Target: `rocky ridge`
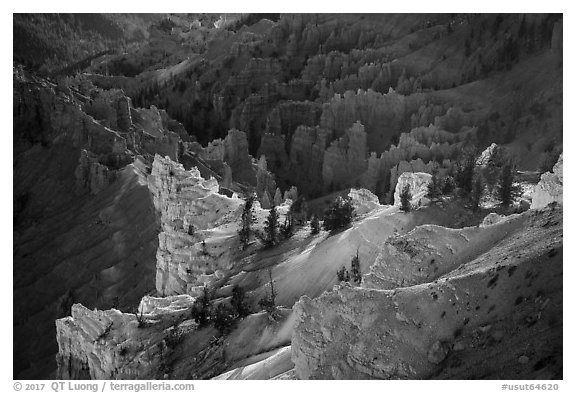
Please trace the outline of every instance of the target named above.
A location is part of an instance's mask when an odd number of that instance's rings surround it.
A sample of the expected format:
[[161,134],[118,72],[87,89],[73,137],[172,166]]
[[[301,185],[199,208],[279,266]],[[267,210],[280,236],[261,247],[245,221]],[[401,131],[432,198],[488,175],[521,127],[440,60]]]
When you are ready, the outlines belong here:
[[[561,318],[557,314],[562,306],[562,209],[553,207],[540,211],[530,211],[484,228],[455,230],[432,227],[419,227],[407,235],[388,240],[385,250],[376,262],[362,287],[342,286],[315,299],[304,297],[293,307],[298,318],[292,341],[292,358],[298,379],[371,379],[458,378],[463,375],[476,378],[558,378],[561,374],[561,352],[556,352],[561,345]],[[495,353],[502,354],[503,347],[508,352],[496,362],[488,361]],[[531,342],[527,352],[517,342]],[[526,355],[530,364],[524,365],[517,360]],[[493,247],[494,236],[503,240]]]
[[156,290],[163,295],[183,294],[188,293],[198,295],[204,285],[222,276],[222,271],[230,267],[233,262],[234,247],[239,248],[234,238],[237,231],[242,201],[238,198],[232,198],[219,194],[219,185],[215,179],[204,180],[196,168],[186,171],[181,164],[176,163],[167,158],[156,156],[152,168],[148,184],[154,199],[154,204],[161,217],[162,231],[159,236],[159,245],[157,256]]
[[542,174],[541,179],[534,189],[532,196],[532,200],[530,208],[533,209],[541,208],[553,202],[563,204],[563,154],[561,154],[557,162],[554,166],[552,172],[549,172]]

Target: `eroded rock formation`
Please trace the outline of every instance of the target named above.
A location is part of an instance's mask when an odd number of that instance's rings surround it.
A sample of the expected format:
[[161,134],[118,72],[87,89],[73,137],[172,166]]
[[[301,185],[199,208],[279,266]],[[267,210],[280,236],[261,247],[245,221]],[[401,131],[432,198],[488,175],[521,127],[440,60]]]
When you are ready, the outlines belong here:
[[[487,227],[452,230],[431,226],[419,227],[409,234],[390,240],[362,287],[341,286],[312,300],[304,296],[294,307],[298,319],[292,341],[292,356],[297,377],[301,379],[370,379],[460,378],[464,375],[470,378],[553,378],[561,375],[561,316],[557,314],[562,308],[562,209],[553,207],[540,211],[531,211]],[[494,246],[496,238],[502,240]]]
[[399,206],[401,205],[401,198],[400,196],[405,187],[409,186],[410,195],[411,197],[410,202],[412,206],[420,206],[426,203],[426,196],[428,192],[428,185],[432,182],[432,177],[429,173],[415,172],[410,172],[406,171],[401,174],[396,185],[394,195],[394,205]]
[[234,262],[233,251],[238,245],[236,239],[242,201],[219,194],[219,186],[216,179],[204,180],[196,168],[186,171],[182,165],[156,155],[152,168],[152,172],[149,178],[149,187],[154,199],[154,204],[161,218],[162,231],[159,236],[159,245],[157,256],[156,290],[162,295],[183,294],[199,294],[204,284],[221,277],[221,271],[230,268]]
[[531,209],[539,209],[553,202],[561,204],[563,203],[563,154],[561,154],[557,162],[554,166],[552,172],[549,172],[542,174],[541,179],[534,189],[532,196]]
[[[57,320],[56,327],[59,350],[57,358],[59,379],[138,379],[162,377],[162,365],[169,350],[166,343],[175,323],[187,316],[194,299],[186,294],[162,298],[144,297],[141,302],[137,314],[125,313],[115,309],[105,310],[90,310],[80,304],[72,305],[71,316]],[[181,334],[194,329],[194,323],[184,323],[177,326]]]
[[346,130],[345,136],[334,141],[331,144],[326,150],[323,157],[322,174],[322,178],[324,185],[327,190],[336,190],[352,182],[362,174],[366,169],[367,163],[366,158],[368,149],[366,140],[367,136],[363,126],[357,121],[352,127]]

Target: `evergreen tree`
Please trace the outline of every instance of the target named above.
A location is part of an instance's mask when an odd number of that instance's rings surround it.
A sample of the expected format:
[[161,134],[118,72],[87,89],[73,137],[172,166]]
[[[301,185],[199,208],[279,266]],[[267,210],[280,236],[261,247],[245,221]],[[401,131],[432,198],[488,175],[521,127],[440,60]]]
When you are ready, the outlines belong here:
[[246,199],[245,203],[241,218],[241,227],[239,231],[239,236],[242,247],[244,250],[248,246],[250,238],[251,229],[251,225],[253,221],[253,214],[252,210],[255,197],[251,195]]
[[409,212],[411,209],[411,200],[412,198],[409,184],[406,184],[403,188],[400,195],[401,204],[400,209],[405,212]]
[[427,194],[428,198],[433,199],[438,197],[440,193],[441,190],[440,181],[438,174],[438,167],[434,166],[431,173],[432,177],[431,176],[431,181],[428,185],[428,190]]
[[458,186],[462,191],[464,195],[469,195],[472,190],[474,176],[475,162],[475,156],[473,152],[469,151],[469,152],[464,153],[464,157],[459,161],[456,177],[456,182]]
[[345,198],[338,196],[332,203],[326,211],[323,225],[325,230],[333,232],[346,227],[352,222],[352,218],[354,209],[351,201],[349,198]]
[[236,314],[241,318],[246,316],[250,314],[250,309],[249,305],[245,301],[245,291],[241,286],[235,285],[232,290],[231,304]]
[[513,185],[514,175],[513,170],[513,166],[511,163],[507,163],[502,167],[498,185],[498,194],[501,202],[503,206],[510,206],[512,203],[518,192],[517,188]]
[[203,294],[195,300],[191,310],[191,317],[198,323],[199,327],[203,327],[207,325],[210,320],[211,312],[211,307],[210,302],[211,298],[210,293],[206,285],[203,289]]
[[278,214],[274,205],[269,212],[269,214],[265,223],[264,234],[262,237],[265,247],[272,247],[277,244],[278,238]]
[[356,284],[360,284],[362,280],[362,275],[360,269],[360,265],[358,253],[358,249],[357,251],[357,255],[352,258],[351,265],[351,277],[354,283]]
[[443,179],[442,186],[442,194],[444,195],[448,195],[452,193],[455,187],[455,182],[453,177],[451,176],[447,176]]
[[350,275],[346,268],[343,265],[337,272],[337,278],[339,282],[349,282],[350,280]]
[[274,318],[276,317],[276,305],[275,300],[277,295],[275,291],[274,284],[272,277],[272,270],[268,269],[269,280],[270,288],[270,295],[260,300],[259,304],[268,314]]
[[311,221],[311,234],[314,235],[319,233],[320,229],[320,224],[317,216],[315,215],[313,215]]
[[290,238],[294,233],[294,229],[293,218],[292,220],[290,214],[288,214],[285,218],[284,222],[280,227],[280,232],[283,238],[286,239]]
[[480,203],[483,193],[484,189],[484,185],[480,176],[477,176],[474,182],[474,183],[471,196],[472,198],[472,207],[474,212],[478,211],[480,208]]
[[214,326],[220,333],[222,335],[229,333],[234,325],[235,319],[233,314],[234,312],[231,308],[221,303],[216,308],[212,316]]

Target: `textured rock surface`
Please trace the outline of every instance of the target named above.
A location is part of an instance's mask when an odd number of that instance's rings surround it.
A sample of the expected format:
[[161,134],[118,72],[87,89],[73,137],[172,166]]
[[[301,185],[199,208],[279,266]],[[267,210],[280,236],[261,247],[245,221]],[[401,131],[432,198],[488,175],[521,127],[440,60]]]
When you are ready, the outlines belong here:
[[312,102],[307,101],[303,102],[284,102],[275,107],[270,113],[267,120],[267,132],[276,135],[285,135],[286,148],[289,148],[293,134],[296,128],[301,125],[313,127],[318,124],[321,112],[321,108],[319,104]]
[[75,171],[76,181],[78,188],[78,193],[81,194],[85,192],[96,194],[105,188],[114,181],[116,177],[116,173],[108,168],[108,167],[99,163],[97,157],[91,156],[86,150],[82,150],[78,166]]
[[192,293],[199,293],[203,285],[219,277],[223,269],[230,268],[234,262],[233,251],[237,246],[236,234],[243,201],[218,194],[219,186],[216,179],[204,180],[196,168],[186,172],[182,165],[174,162],[167,158],[156,156],[152,168],[152,172],[149,178],[149,187],[154,199],[154,204],[161,217],[162,231],[159,236],[159,245],[157,256],[156,288],[159,293],[165,295]]
[[485,217],[479,227],[483,227],[495,224],[501,221],[506,219],[506,216],[500,215],[496,213],[490,213]]
[[354,207],[354,212],[358,215],[362,215],[371,212],[375,209],[382,206],[379,202],[378,198],[368,190],[364,189],[356,189],[352,188],[347,196],[350,198]]
[[489,165],[492,161],[494,155],[498,148],[498,144],[492,143],[489,147],[484,150],[477,159],[476,161],[476,165],[479,166],[485,166]]
[[[231,369],[233,375],[241,370],[259,368],[247,366],[266,358],[263,363],[269,364],[270,377],[281,374],[293,368],[290,358],[290,337],[294,322],[290,310],[279,308],[277,321],[271,321],[265,313],[253,314],[239,321],[230,334],[214,342],[217,331],[212,327],[199,328],[195,322],[188,318],[194,298],[187,295],[179,295],[162,298],[144,297],[139,307],[141,314],[123,313],[117,310],[90,310],[79,304],[73,305],[71,316],[56,321],[58,346],[60,350],[57,358],[59,379],[202,379],[214,377]],[[267,376],[256,370],[255,378]],[[254,345],[245,345],[248,340]]]
[[[470,378],[561,378],[562,317],[558,314],[562,307],[562,208],[548,208],[541,211],[530,211],[489,227],[454,230],[420,227],[412,233],[393,241],[396,245],[402,244],[404,260],[392,254],[382,260],[388,265],[384,272],[399,271],[399,277],[414,277],[393,290],[354,288],[347,284],[312,300],[304,296],[294,307],[298,319],[292,341],[292,356],[297,377],[301,379],[354,379],[377,378],[389,379],[460,378],[465,374]],[[518,367],[517,358],[529,352],[530,364]],[[441,242],[429,242],[424,236],[426,231],[432,231],[430,236],[438,236]],[[427,277],[418,266],[435,275]],[[433,265],[441,267],[436,272]]]
[[418,172],[414,173],[410,172],[404,172],[399,176],[394,193],[394,205],[398,206],[401,205],[401,200],[400,196],[405,186],[409,186],[410,190],[411,199],[410,201],[412,206],[416,207],[426,203],[425,197],[428,191],[428,186],[431,182],[432,175],[426,173]]
[[[59,352],[57,358],[59,379],[147,379],[157,377],[165,356],[169,352],[165,340],[170,327],[176,321],[182,320],[184,315],[189,313],[189,309],[194,299],[186,295],[165,298],[156,298],[144,297],[139,307],[142,313],[137,314],[145,321],[145,327],[140,325],[136,314],[123,313],[117,310],[90,310],[80,304],[72,305],[71,316],[57,320],[56,327]],[[194,324],[182,324],[178,327],[182,333],[193,330]]]
[[358,92],[348,91],[342,95],[336,94],[332,100],[324,105],[320,122],[320,126],[333,131],[336,137],[341,137],[352,124],[359,120],[364,126],[367,136],[367,142],[371,149],[377,153],[383,152],[390,142],[390,138],[400,130],[400,124],[423,104],[425,97],[417,94],[406,97],[393,92],[384,95],[371,90],[365,91],[359,90]]
[[298,188],[312,194],[322,191],[322,173],[324,153],[329,141],[328,131],[317,127],[313,128],[304,126],[301,126],[296,129],[291,145],[290,154],[290,171],[292,175],[290,179]]
[[347,129],[344,136],[332,142],[324,153],[322,169],[322,178],[325,189],[330,190],[340,189],[346,184],[352,182],[366,170],[367,164],[366,160],[368,147],[366,140],[367,136],[363,126],[357,121],[351,128]]
[[217,139],[209,143],[207,147],[200,152],[200,157],[206,160],[223,161],[232,169],[232,176],[234,181],[256,185],[255,171],[252,165],[252,159],[248,151],[248,140],[245,133],[235,129],[231,129],[224,140]]
[[554,166],[552,172],[542,174],[541,179],[534,189],[532,196],[531,209],[536,209],[544,207],[553,202],[563,203],[563,154],[561,154],[557,162]]

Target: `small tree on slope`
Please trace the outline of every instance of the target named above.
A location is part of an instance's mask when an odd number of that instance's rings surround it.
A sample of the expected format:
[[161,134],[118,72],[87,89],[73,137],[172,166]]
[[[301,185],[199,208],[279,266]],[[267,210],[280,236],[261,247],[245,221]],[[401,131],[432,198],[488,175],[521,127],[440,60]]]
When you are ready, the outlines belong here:
[[239,236],[241,244],[243,249],[246,249],[249,243],[251,230],[251,225],[253,221],[253,214],[252,209],[255,197],[252,195],[246,199],[244,207],[241,218],[241,227],[239,231]]
[[340,269],[336,272],[338,281],[341,282],[349,282],[350,280],[350,275],[345,266],[342,266],[341,269]]
[[277,244],[278,238],[278,214],[275,206],[271,206],[273,207],[270,209],[268,217],[265,223],[264,234],[262,239],[264,243],[266,248],[272,247]]
[[212,313],[210,301],[211,297],[210,293],[206,285],[203,289],[203,294],[197,298],[192,306],[191,313],[191,317],[198,323],[199,327],[204,327],[210,321],[210,317]]
[[474,182],[471,196],[472,200],[472,208],[474,212],[477,212],[480,208],[480,203],[483,193],[484,189],[484,185],[481,177],[477,176]]
[[403,188],[400,195],[401,204],[400,209],[405,212],[409,212],[411,209],[411,200],[412,198],[409,184],[406,184]]
[[250,308],[245,301],[245,291],[241,286],[235,285],[232,290],[231,304],[236,314],[241,318],[246,316],[250,314]]
[[440,179],[438,173],[438,167],[434,166],[431,173],[432,177],[431,176],[431,181],[428,185],[428,188],[427,197],[431,199],[437,198],[440,194],[441,190]]
[[315,215],[313,215],[311,221],[310,226],[311,224],[311,234],[314,235],[319,233],[320,231],[320,224],[317,216]]
[[471,151],[466,151],[462,159],[458,164],[458,168],[455,181],[456,180],[458,187],[460,187],[464,195],[468,195],[472,192],[474,174],[475,164],[475,154]]
[[354,208],[350,199],[338,196],[332,203],[326,211],[323,225],[326,230],[333,232],[346,227],[352,222],[352,219]]
[[270,295],[260,300],[259,304],[272,318],[276,319],[276,305],[275,301],[277,295],[275,291],[274,284],[272,277],[272,270],[268,269],[269,280],[270,288]]
[[356,256],[353,257],[351,263],[351,277],[354,283],[356,284],[360,284],[362,280],[362,275],[360,269],[360,261],[359,263],[358,249],[356,255]]
[[513,185],[514,174],[513,173],[513,165],[510,163],[506,163],[502,168],[500,175],[498,186],[498,194],[503,206],[510,206],[518,193],[518,189]]

